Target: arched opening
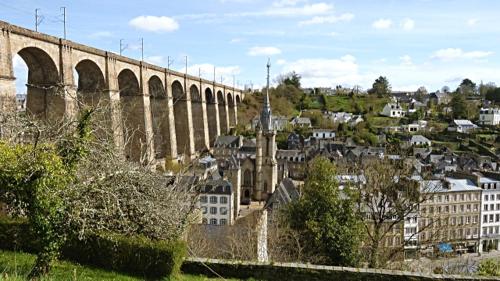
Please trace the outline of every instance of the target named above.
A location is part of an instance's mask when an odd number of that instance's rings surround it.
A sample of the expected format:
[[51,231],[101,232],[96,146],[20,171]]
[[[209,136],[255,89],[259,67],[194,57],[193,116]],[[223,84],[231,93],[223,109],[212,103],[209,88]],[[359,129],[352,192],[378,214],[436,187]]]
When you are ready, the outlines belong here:
[[196,151],[202,151],[207,149],[205,142],[205,125],[202,104],[202,99],[199,91],[197,85],[192,85],[190,88],[191,99],[192,115],[192,119],[194,131],[195,147]]
[[144,107],[142,98],[140,91],[139,83],[134,73],[128,69],[124,69],[119,73],[118,78],[121,106],[122,104],[122,110],[123,134],[125,146],[125,158],[135,161],[140,161],[146,146],[146,140],[144,124]]
[[104,89],[105,89],[105,81],[103,73],[97,64],[90,60],[86,59],[79,62],[75,67],[76,72],[78,77],[77,84],[77,98],[79,107],[85,106],[94,107],[98,106]]
[[236,108],[234,102],[233,97],[230,92],[229,94],[228,92],[227,97],[228,109],[229,121],[229,125],[230,127],[234,127],[236,125],[235,110]]
[[218,133],[217,130],[218,115],[217,110],[217,105],[215,102],[215,98],[210,88],[206,88],[205,91],[205,96],[207,112],[209,135],[209,142],[212,147],[214,143]]
[[240,95],[236,95],[236,105],[239,106],[241,102],[241,100]]
[[224,97],[223,93],[220,91],[218,91],[217,94],[218,112],[219,116],[220,128],[221,135],[225,135],[228,131],[228,126],[227,115]]
[[244,192],[244,195],[245,199],[251,198],[250,197],[250,190],[246,189]]
[[[54,121],[63,117],[65,113],[65,94],[63,90],[58,84],[60,81],[59,74],[55,63],[49,55],[44,51],[38,48],[32,47],[27,47],[18,52],[20,59],[14,58],[14,68],[23,69],[22,60],[26,64],[27,70],[27,80],[23,80],[22,76],[17,78],[21,81],[26,81],[25,93],[18,93],[18,101],[24,97],[25,103],[25,108],[27,113],[41,119]],[[23,91],[23,87],[16,83],[19,91]]]
[[179,154],[190,155],[190,142],[188,124],[188,113],[187,102],[185,94],[182,85],[179,81],[174,81],[172,85],[172,89],[174,108],[174,112],[175,126],[177,146],[177,150]]
[[168,114],[168,101],[164,86],[161,80],[158,76],[152,76],[148,82],[149,95],[150,99],[151,115],[153,133],[154,151],[156,159],[162,159],[171,154]]
[[252,173],[248,168],[246,171],[245,169],[243,180],[243,186],[246,187],[252,187],[252,183],[253,181],[252,177]]

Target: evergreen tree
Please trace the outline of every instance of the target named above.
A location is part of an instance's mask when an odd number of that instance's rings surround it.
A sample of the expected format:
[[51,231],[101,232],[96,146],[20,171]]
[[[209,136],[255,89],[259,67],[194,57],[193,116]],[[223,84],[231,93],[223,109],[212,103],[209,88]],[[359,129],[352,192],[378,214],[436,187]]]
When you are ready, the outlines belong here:
[[305,184],[301,198],[295,202],[290,204],[286,213],[291,227],[300,233],[301,241],[305,248],[307,256],[316,258],[312,261],[333,265],[354,266],[358,264],[360,256],[359,249],[361,245],[363,230],[361,220],[355,209],[355,198],[348,187],[340,191],[335,177],[336,171],[334,166],[328,159],[320,157],[313,160],[308,171],[308,179]]

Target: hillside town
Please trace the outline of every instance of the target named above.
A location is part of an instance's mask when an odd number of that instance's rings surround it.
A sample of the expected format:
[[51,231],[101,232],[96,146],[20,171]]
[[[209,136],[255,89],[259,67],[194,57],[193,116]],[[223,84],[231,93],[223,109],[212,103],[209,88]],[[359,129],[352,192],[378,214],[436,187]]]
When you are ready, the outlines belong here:
[[0,5],[0,280],[163,280],[204,281],[238,280],[287,281],[317,280],[387,281],[500,280],[500,71],[499,2],[483,0],[425,1],[244,0],[128,1],[1,0]]

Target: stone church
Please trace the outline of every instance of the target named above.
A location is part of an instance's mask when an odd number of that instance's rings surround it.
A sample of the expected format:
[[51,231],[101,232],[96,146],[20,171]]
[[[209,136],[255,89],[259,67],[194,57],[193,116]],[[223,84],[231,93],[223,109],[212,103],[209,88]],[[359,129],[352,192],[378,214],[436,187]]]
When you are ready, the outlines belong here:
[[233,183],[240,191],[240,201],[246,205],[252,201],[266,201],[273,194],[278,183],[278,164],[276,158],[277,145],[275,141],[276,135],[276,131],[273,121],[269,96],[269,75],[270,65],[268,62],[267,67],[267,85],[263,100],[263,105],[258,122],[255,128],[256,132],[256,139],[245,139],[240,136],[222,136],[217,138],[214,147],[214,155],[218,160],[222,169],[227,176],[231,173],[228,167],[233,166],[234,168],[235,157],[239,163],[241,175],[241,182],[237,183]]

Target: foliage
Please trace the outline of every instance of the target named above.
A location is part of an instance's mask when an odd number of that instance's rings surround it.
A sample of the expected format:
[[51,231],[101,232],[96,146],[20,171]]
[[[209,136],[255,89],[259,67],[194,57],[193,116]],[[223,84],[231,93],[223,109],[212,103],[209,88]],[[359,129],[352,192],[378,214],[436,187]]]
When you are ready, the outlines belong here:
[[464,78],[456,91],[464,95],[472,95],[477,93],[477,91],[476,84],[469,79],[467,78],[465,78],[465,80]]
[[[122,235],[114,234],[102,234],[98,235],[89,235],[85,239],[81,240],[75,237],[70,237],[61,247],[61,254],[62,258],[84,264],[92,265],[100,268],[124,272],[140,276],[159,277],[174,275],[178,274],[183,258],[186,253],[186,247],[183,242],[175,241],[152,240],[140,235],[136,235],[127,237]],[[0,222],[0,230],[6,230],[0,233],[0,249],[9,250],[20,250],[30,252],[37,252],[40,246],[37,242],[36,235],[30,228],[26,221],[20,220],[2,219]]]
[[452,109],[453,114],[453,118],[458,119],[463,118],[467,118],[467,105],[464,96],[460,94],[456,93],[457,94],[453,94],[450,104]]
[[106,115],[98,115],[109,111],[105,108],[98,108],[94,111],[85,111],[77,121],[65,120],[55,124],[16,114],[1,114],[0,130],[3,134],[0,143],[0,200],[6,203],[10,214],[14,215],[27,216],[36,238],[38,259],[32,273],[34,277],[46,274],[50,269],[50,264],[57,258],[60,248],[68,237],[77,237],[81,239],[104,232],[128,235],[142,235],[152,239],[177,241],[191,222],[196,199],[191,192],[191,186],[181,183],[179,177],[166,177],[159,173],[153,171],[152,167],[126,161],[115,145],[111,131],[107,131],[108,125]]
[[300,79],[301,81],[301,76],[294,71],[288,73],[280,75],[277,80],[280,85],[293,86],[297,89],[299,89],[301,88],[301,84]]
[[350,189],[344,189],[342,194],[334,177],[336,173],[335,168],[327,158],[315,158],[308,169],[308,178],[306,182],[300,199],[290,204],[286,212],[291,228],[299,231],[305,254],[309,258],[326,264],[352,266],[356,265],[359,260],[359,247],[362,240],[360,219],[354,209],[354,198],[351,198]]
[[490,101],[497,103],[500,103],[500,87],[498,88],[488,89],[488,90],[485,95],[485,98]]
[[380,97],[386,96],[390,94],[391,92],[391,86],[388,80],[385,76],[380,76],[380,77],[376,79],[372,86],[372,88],[370,91],[370,93],[375,94]]
[[35,137],[35,144],[21,144],[0,142],[0,196],[8,200],[25,213],[38,240],[40,248],[37,254],[37,261],[31,273],[32,278],[47,274],[50,269],[50,264],[57,258],[59,250],[66,238],[64,228],[67,221],[66,211],[67,207],[66,202],[61,195],[74,180],[76,167],[79,160],[87,154],[85,146],[90,137],[89,126],[91,112],[84,112],[75,129],[75,133],[69,133],[60,139],[56,144],[50,143],[38,143],[38,137]]
[[498,261],[491,259],[487,259],[482,261],[481,261],[478,268],[478,275],[485,276],[500,276],[500,264]]

